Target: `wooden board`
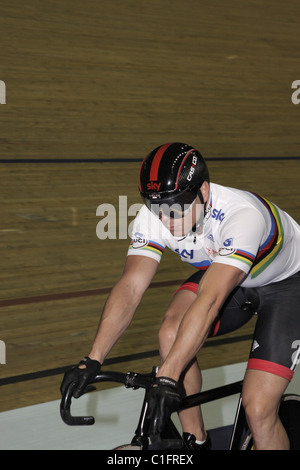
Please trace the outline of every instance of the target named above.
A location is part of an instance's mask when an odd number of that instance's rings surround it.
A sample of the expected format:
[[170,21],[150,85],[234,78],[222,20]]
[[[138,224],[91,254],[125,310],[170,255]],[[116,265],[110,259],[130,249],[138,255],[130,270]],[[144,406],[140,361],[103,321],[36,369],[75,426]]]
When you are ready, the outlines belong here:
[[[299,185],[299,161],[287,157],[299,157],[299,107],[291,103],[292,82],[298,79],[299,5],[297,1],[264,3],[254,0],[245,5],[238,1],[222,2],[170,1],[135,2],[131,0],[110,2],[52,1],[16,1],[1,6],[0,30],[1,52],[0,77],[6,84],[6,105],[0,105],[0,248],[1,252],[0,291],[0,339],[6,343],[7,364],[0,366],[0,379],[26,375],[15,383],[1,386],[1,411],[58,398],[61,374],[28,380],[28,375],[61,368],[76,362],[88,352],[108,290],[120,276],[129,242],[129,234],[119,233],[120,196],[126,196],[128,207],[140,201],[137,189],[137,175],[141,159],[156,145],[173,140],[188,141],[198,148],[208,160],[212,181],[257,192],[278,204],[299,222],[300,218]],[[157,350],[157,334],[164,310],[177,284],[193,272],[170,253],[166,253],[155,279],[157,286],[147,293],[130,328],[112,352],[110,359]],[[249,340],[204,348],[199,355],[200,366],[207,368],[247,360]],[[97,206],[110,203],[117,211],[116,239],[100,240],[95,230],[101,218],[96,215]],[[110,367],[147,371],[159,361],[157,356],[114,363]],[[248,336],[254,328],[251,322],[232,336]],[[124,211],[122,221],[128,224],[134,218]],[[107,163],[90,162],[91,159],[107,160]],[[282,157],[287,159],[269,160],[265,157]],[[33,163],[22,163],[23,159],[32,159]],[[69,163],[57,163],[64,158]],[[230,161],[231,157],[243,159]]]

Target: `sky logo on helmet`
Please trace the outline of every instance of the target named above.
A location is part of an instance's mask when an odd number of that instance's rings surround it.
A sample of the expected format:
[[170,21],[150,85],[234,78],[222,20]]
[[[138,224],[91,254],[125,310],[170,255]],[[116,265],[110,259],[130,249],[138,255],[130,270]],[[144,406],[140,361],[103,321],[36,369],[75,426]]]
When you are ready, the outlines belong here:
[[155,191],[159,191],[161,185],[161,181],[160,183],[156,183],[152,181],[147,184],[147,189],[150,191],[154,190]]
[[188,175],[187,178],[188,181],[191,181],[194,173],[195,171],[195,167],[197,163],[197,157],[194,155],[192,159],[192,165],[191,167]]

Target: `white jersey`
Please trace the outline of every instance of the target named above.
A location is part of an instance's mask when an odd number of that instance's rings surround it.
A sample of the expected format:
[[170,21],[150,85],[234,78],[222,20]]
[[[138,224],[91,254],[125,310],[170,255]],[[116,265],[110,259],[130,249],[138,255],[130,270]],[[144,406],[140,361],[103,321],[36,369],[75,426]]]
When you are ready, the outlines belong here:
[[211,263],[219,263],[236,267],[248,274],[241,285],[247,287],[261,286],[280,281],[289,277],[300,270],[300,227],[290,216],[272,203],[253,193],[226,187],[210,183],[210,200],[202,227],[184,237],[174,237],[156,216],[143,205],[133,224],[133,234],[131,243],[127,255],[141,255],[151,257],[159,262],[166,247],[177,253],[181,260],[188,263],[197,269],[207,269]]

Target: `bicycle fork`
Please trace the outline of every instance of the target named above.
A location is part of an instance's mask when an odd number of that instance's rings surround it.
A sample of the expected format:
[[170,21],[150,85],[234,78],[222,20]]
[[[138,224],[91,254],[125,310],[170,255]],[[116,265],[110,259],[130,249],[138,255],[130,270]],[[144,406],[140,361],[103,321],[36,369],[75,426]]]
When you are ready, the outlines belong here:
[[245,446],[248,446],[250,440],[252,436],[247,423],[245,412],[242,402],[242,396],[241,394],[238,402],[237,409],[232,432],[229,448],[229,450],[246,450]]

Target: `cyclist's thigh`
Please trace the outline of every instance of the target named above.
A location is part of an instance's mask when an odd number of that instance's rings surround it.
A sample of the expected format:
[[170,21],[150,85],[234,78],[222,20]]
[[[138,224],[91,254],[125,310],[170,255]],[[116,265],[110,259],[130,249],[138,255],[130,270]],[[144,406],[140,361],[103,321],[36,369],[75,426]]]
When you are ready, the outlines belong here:
[[[228,297],[219,313],[219,315],[212,326],[211,331],[209,336],[215,336],[225,334],[235,330],[239,328],[249,321],[258,308],[258,298],[255,289],[236,287]],[[188,290],[197,293],[198,286],[205,272],[206,271],[197,271],[184,282],[176,292],[183,290]]]
[[300,273],[286,280],[262,287],[257,290],[260,298],[260,306],[248,364],[248,368],[261,370],[273,373],[291,381],[295,369],[299,361],[300,349],[300,323],[299,319],[300,309]]
[[189,278],[185,280],[182,284],[175,292],[175,294],[183,290],[184,291],[190,291],[196,294],[198,290],[198,286],[204,274],[205,274],[206,270],[199,270],[192,274]]
[[191,289],[178,289],[173,296],[169,305],[165,312],[164,316],[164,320],[168,319],[169,320],[176,320],[180,321],[188,309],[192,304],[198,295]]

